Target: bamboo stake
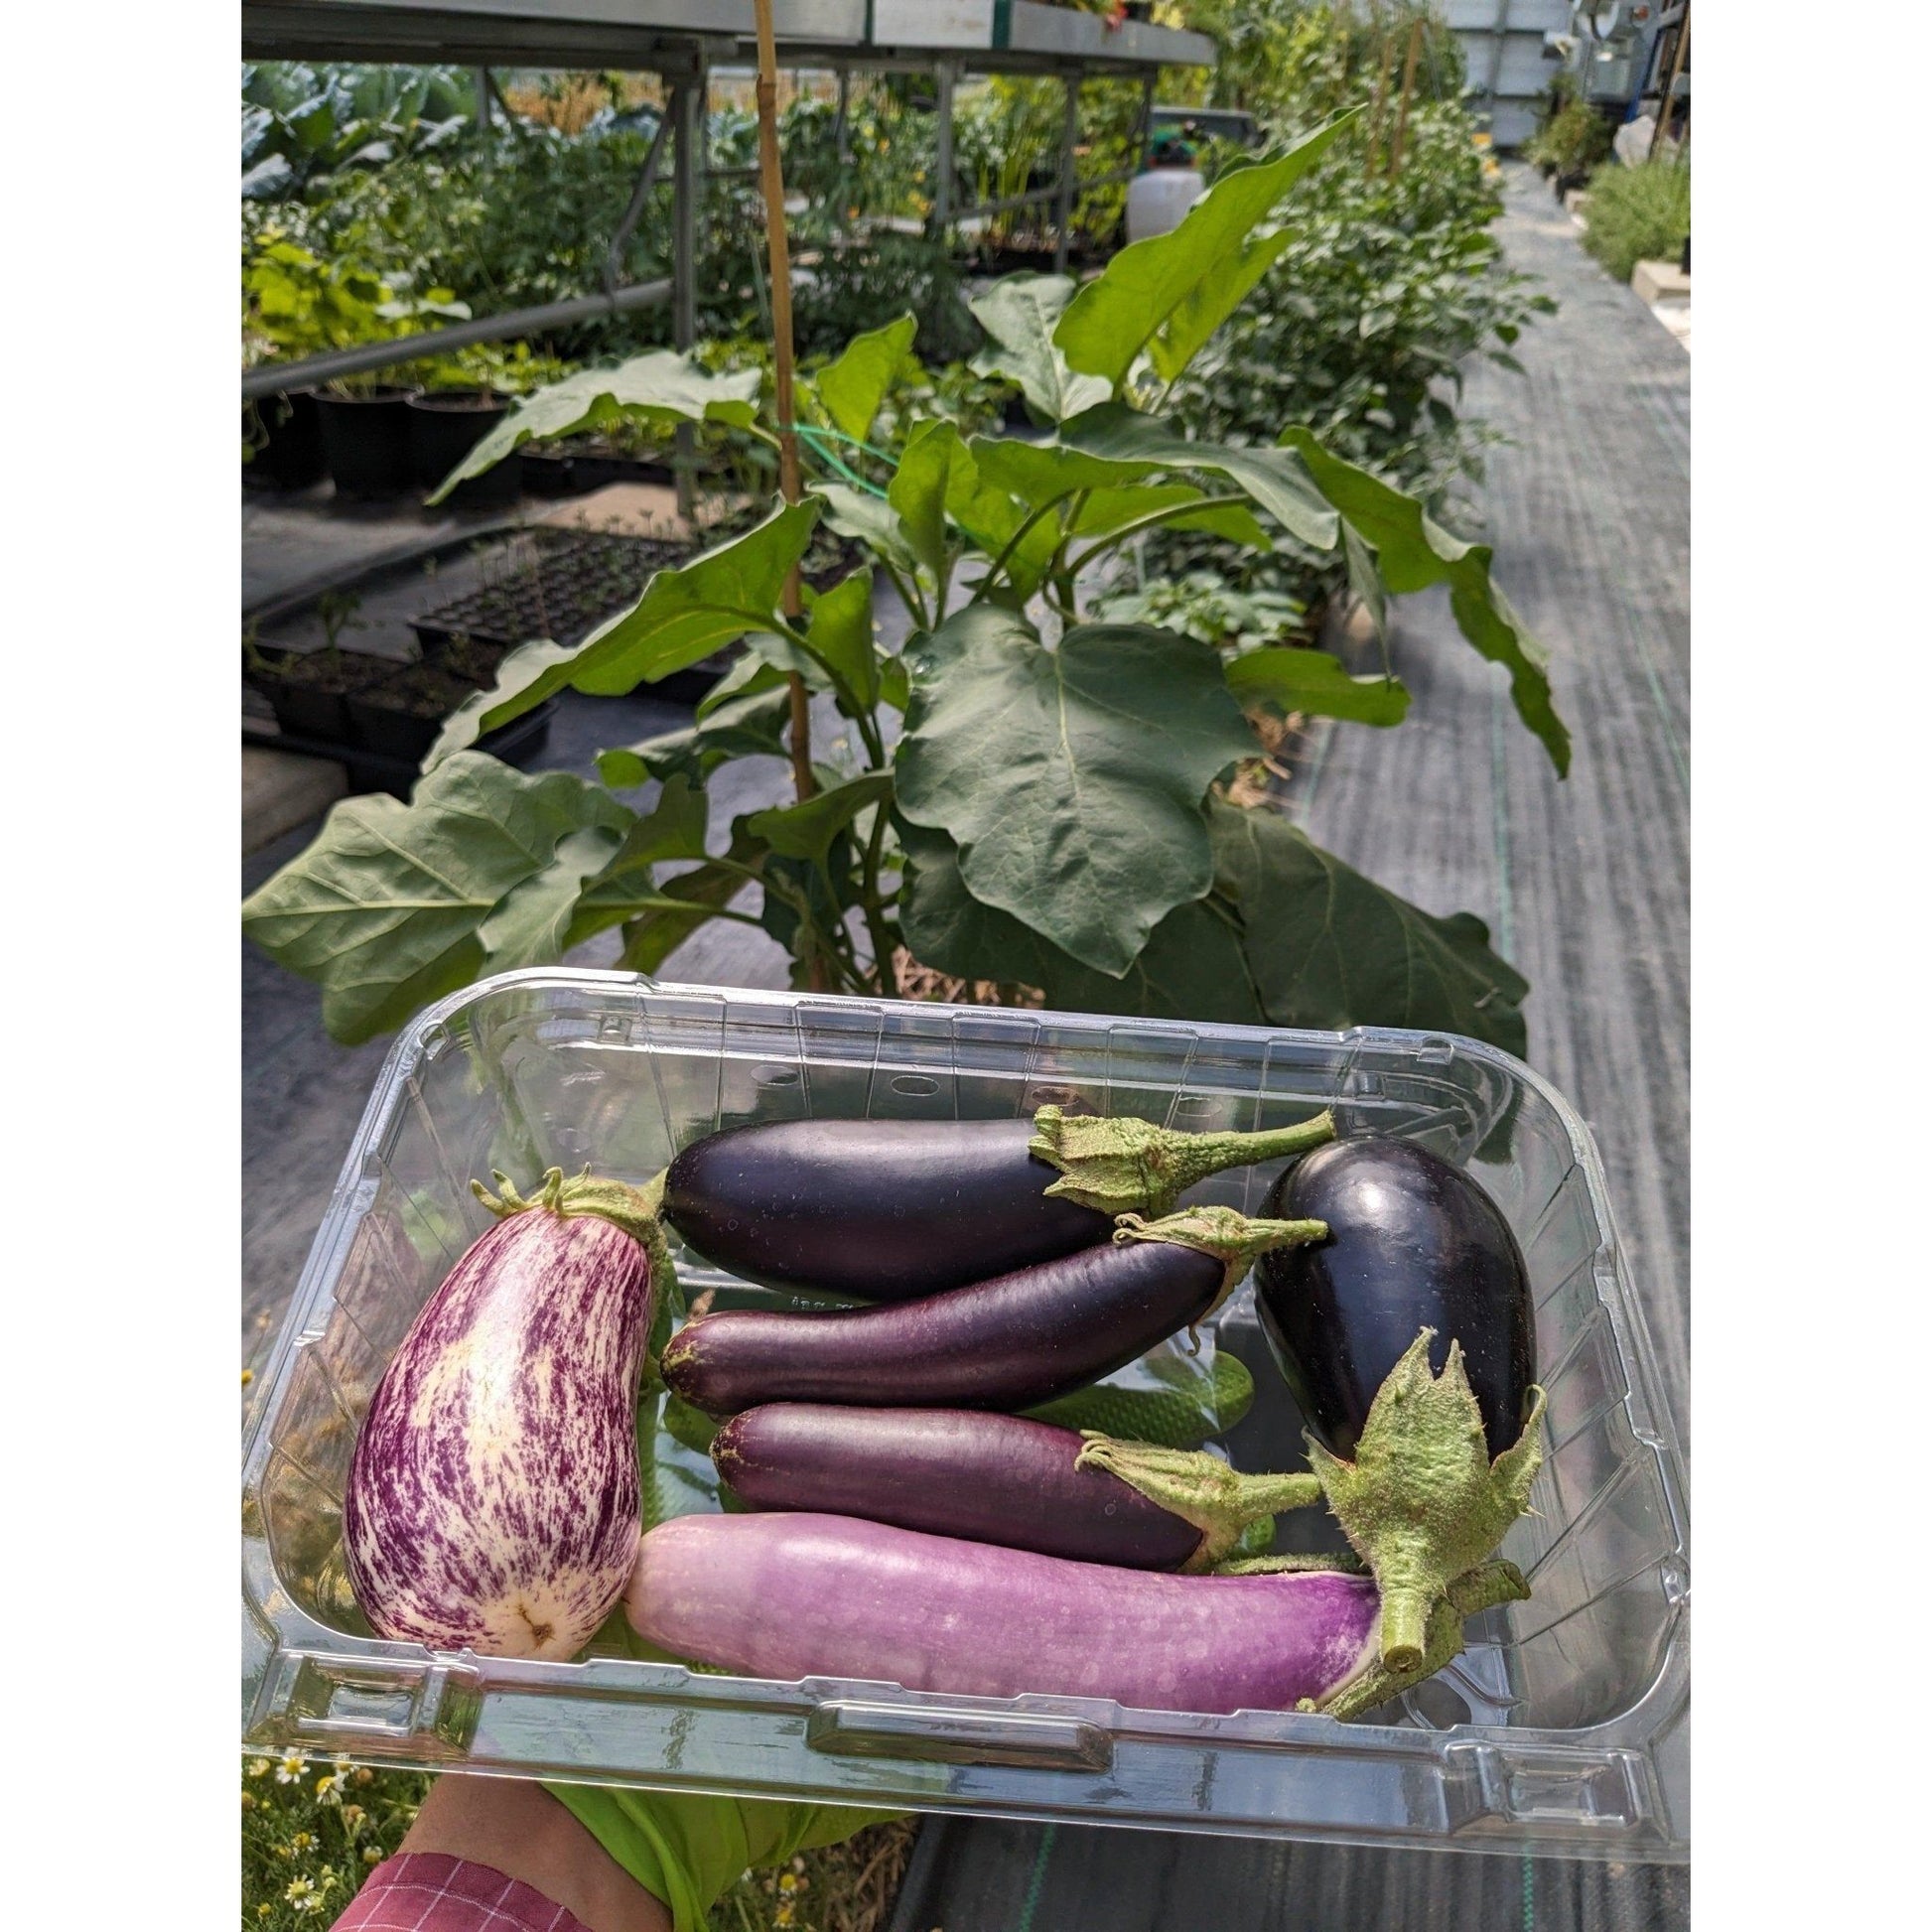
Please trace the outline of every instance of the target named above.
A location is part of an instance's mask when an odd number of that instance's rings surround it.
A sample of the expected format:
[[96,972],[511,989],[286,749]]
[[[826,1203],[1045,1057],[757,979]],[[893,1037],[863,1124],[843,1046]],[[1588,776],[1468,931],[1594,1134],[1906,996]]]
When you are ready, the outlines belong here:
[[1407,51],[1396,130],[1389,167],[1389,178],[1392,182],[1399,176],[1406,134],[1406,129],[1424,28],[1419,15],[1412,23]]
[[[1674,102],[1674,90],[1688,50],[1691,31],[1691,13],[1690,0],[1686,0],[1684,14],[1673,49],[1672,61],[1647,154],[1646,160],[1655,158],[1669,123]],[[1680,149],[1679,160],[1684,152]]]
[[[771,0],[756,0],[759,69],[756,90],[759,124],[760,177],[769,256],[769,289],[773,335],[781,495],[787,503],[798,503],[802,494],[794,417],[794,364],[788,242],[776,125],[777,69]],[[789,675],[791,764],[796,798],[802,803],[817,791],[810,760],[809,702],[802,678],[795,671]],[[795,567],[786,577],[782,605],[787,618],[797,620],[802,610],[798,573]]]
[[1373,17],[1381,37],[1380,67],[1371,105],[1368,141],[1368,173],[1372,176],[1377,170],[1381,150],[1383,118],[1393,61],[1393,39],[1377,8]]

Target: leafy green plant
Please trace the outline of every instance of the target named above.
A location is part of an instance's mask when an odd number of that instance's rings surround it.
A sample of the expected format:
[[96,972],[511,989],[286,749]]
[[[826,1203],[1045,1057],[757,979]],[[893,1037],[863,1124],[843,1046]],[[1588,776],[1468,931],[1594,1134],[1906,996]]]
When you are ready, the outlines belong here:
[[376,168],[406,153],[452,146],[471,126],[475,110],[474,80],[469,70],[452,67],[367,67],[267,63],[242,68],[241,191],[244,202],[273,202],[301,193],[342,170]]
[[1585,173],[1603,162],[1610,154],[1611,130],[1602,116],[1581,99],[1569,98],[1539,127],[1525,149],[1525,156],[1547,176],[1567,177]]
[[1691,177],[1688,163],[1661,157],[1632,168],[1610,162],[1590,175],[1586,211],[1585,246],[1616,280],[1627,281],[1640,260],[1677,260],[1691,227]]
[[[1453,526],[1468,519],[1458,491],[1480,478],[1488,431],[1458,413],[1462,363],[1475,353],[1514,368],[1510,350],[1526,325],[1555,306],[1525,277],[1505,271],[1493,227],[1501,203],[1462,109],[1424,104],[1410,114],[1403,168],[1395,179],[1370,170],[1366,128],[1358,121],[1298,190],[1290,222],[1256,236],[1257,293],[1175,384],[1168,407],[1196,436],[1239,442],[1273,435],[1281,422],[1307,424],[1330,450],[1389,479]],[[1163,578],[1213,567],[1240,589],[1286,591],[1312,607],[1347,583],[1344,557],[1291,542],[1268,554],[1241,551],[1195,532],[1163,532],[1147,546],[1150,569]]]
[[[1268,162],[1227,174],[1171,234],[1135,243],[1078,292],[1064,277],[1010,277],[974,304],[992,340],[977,371],[1018,386],[1051,432],[1042,440],[974,434],[939,416],[908,421],[883,485],[821,473],[803,498],[646,586],[636,604],[576,644],[532,641],[447,723],[410,802],[368,797],[338,804],[315,843],[248,899],[244,927],[275,958],[322,983],[325,1021],[339,1039],[365,1039],[483,973],[549,960],[615,927],[625,966],[651,972],[696,926],[718,917],[761,925],[791,951],[797,984],[892,995],[905,957],[961,979],[1026,983],[1056,1004],[1093,1010],[1334,1027],[1360,1021],[1443,1028],[1523,1048],[1522,978],[1490,951],[1479,919],[1428,915],[1318,850],[1280,814],[1227,803],[1218,782],[1257,753],[1247,713],[1270,706],[1359,716],[1362,686],[1322,653],[1271,642],[1226,655],[1173,628],[1097,620],[1081,604],[1093,575],[1145,532],[1176,524],[1265,550],[1278,530],[1313,551],[1339,552],[1368,607],[1441,583],[1471,645],[1509,670],[1516,709],[1563,771],[1570,739],[1552,704],[1545,657],[1490,580],[1488,549],[1456,540],[1416,499],[1293,426],[1268,446],[1185,437],[1157,407],[1252,285],[1256,229],[1337,136],[1332,124]],[[682,731],[600,756],[600,784],[560,772],[528,777],[472,748],[560,688],[615,696],[658,680],[739,639],[747,648]],[[757,415],[757,376],[716,376],[662,354],[532,396],[466,465],[609,413],[721,423],[771,447],[777,429]],[[731,759],[783,753],[791,676],[835,706],[841,732],[818,747],[793,802],[740,815],[722,852],[707,846],[709,777]],[[912,317],[861,336],[802,387],[807,420],[863,443],[912,354]],[[785,582],[823,522],[868,560],[787,616]],[[873,628],[874,570],[894,586],[914,626],[902,652],[884,651]],[[660,789],[644,811],[619,797],[654,778]]]

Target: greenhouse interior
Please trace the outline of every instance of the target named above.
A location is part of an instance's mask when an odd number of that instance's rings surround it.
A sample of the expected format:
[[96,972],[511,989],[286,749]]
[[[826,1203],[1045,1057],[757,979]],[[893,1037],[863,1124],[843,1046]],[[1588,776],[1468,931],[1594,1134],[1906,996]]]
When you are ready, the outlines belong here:
[[1462,1926],[1577,1932],[1689,1925],[1690,5],[1464,0],[241,0],[243,1926],[445,1932],[1239,1932]]

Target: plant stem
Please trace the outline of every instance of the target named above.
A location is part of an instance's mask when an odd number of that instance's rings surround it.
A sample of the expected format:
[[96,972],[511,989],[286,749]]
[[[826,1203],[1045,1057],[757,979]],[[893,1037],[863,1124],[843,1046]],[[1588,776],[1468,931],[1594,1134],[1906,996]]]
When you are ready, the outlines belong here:
[[995,558],[991,567],[975,587],[972,602],[977,603],[1004,572],[1018,546],[1035,524],[1064,501],[1067,495],[1077,492],[1064,492],[1036,506],[1021,523]]
[[888,814],[885,801],[881,800],[874,808],[874,822],[863,861],[861,891],[863,909],[875,956],[875,972],[886,997],[898,998],[899,988],[894,958],[894,947],[885,926],[884,909],[877,890]]
[[[788,243],[775,110],[777,65],[771,0],[754,0],[759,61],[756,90],[759,126],[760,176],[768,250],[781,495],[788,504],[798,502],[802,494],[794,414],[793,371],[794,360]],[[809,700],[801,675],[789,673],[789,747],[795,798],[802,803],[814,795],[817,788],[811,765]],[[796,566],[784,581],[783,610],[794,621],[803,613]],[[816,952],[806,962],[813,990],[824,990],[822,969]]]

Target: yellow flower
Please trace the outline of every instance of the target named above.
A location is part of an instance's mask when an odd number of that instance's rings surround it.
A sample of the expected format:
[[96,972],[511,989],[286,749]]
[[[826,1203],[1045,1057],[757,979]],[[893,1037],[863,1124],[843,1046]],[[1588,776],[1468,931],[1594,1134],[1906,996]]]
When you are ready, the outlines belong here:
[[241,1795],[241,1808],[245,1811],[249,1811],[255,1808],[256,1802],[252,1795],[244,1791]]
[[315,1909],[310,1900],[319,1900],[318,1888],[313,1880],[305,1876],[293,1879],[285,1890],[284,1896],[286,1901],[294,1905],[300,1910]]
[[341,1773],[329,1773],[317,1780],[316,1791],[317,1802],[324,1806],[338,1806],[342,1805],[341,1788]]
[[332,1764],[339,1773],[345,1773],[351,1769],[351,1760],[346,1753],[338,1753],[333,1755],[331,1760]]
[[789,1895],[800,1889],[800,1880],[794,1872],[787,1870],[779,1875],[777,1883],[779,1892]]
[[292,1855],[301,1853],[313,1848],[317,1842],[313,1834],[304,1831],[295,1833],[290,1842],[289,1850]]
[[256,1912],[258,1917],[267,1917],[272,1909],[270,1902],[264,1901],[257,1905]]
[[774,1911],[772,1922],[775,1927],[790,1927],[795,1921],[794,1907],[789,1899],[779,1901]]
[[284,1754],[275,1770],[276,1783],[284,1785],[297,1782],[307,1769],[307,1758],[298,1752],[291,1751]]
[[362,1854],[364,1863],[373,1866],[382,1861],[383,1855],[379,1847],[372,1846],[365,1849]]
[[254,1379],[254,1371],[250,1368],[242,1368],[241,1373],[241,1386],[248,1387]]
[[270,1760],[265,1757],[258,1757],[251,1760],[248,1766],[248,1776],[257,1778],[266,1775],[271,1767]]

